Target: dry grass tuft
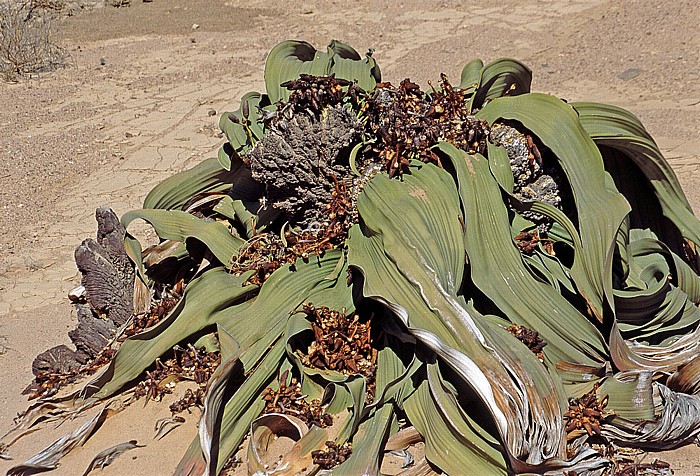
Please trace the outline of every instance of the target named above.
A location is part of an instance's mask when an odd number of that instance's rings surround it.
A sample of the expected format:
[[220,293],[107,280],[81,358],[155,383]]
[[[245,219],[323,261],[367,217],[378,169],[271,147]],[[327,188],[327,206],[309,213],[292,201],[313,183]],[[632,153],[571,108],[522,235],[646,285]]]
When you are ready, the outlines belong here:
[[66,51],[52,41],[56,20],[64,6],[63,1],[49,0],[0,0],[0,76],[7,81],[13,81],[39,73],[51,71],[66,65],[67,55]]

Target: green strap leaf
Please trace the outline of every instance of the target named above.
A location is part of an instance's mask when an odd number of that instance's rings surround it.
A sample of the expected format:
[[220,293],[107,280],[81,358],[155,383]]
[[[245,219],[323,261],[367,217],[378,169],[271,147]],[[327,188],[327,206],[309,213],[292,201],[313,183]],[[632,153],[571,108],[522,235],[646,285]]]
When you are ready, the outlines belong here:
[[482,59],[475,59],[468,62],[463,68],[460,77],[460,82],[459,89],[467,89],[475,90],[478,86],[479,81],[481,77],[481,72],[484,66]]
[[333,470],[333,475],[346,476],[366,475],[371,476],[380,476],[379,467],[383,444],[388,437],[389,431],[396,418],[392,406],[387,404],[374,411],[370,417],[361,423],[353,438],[353,452],[347,460]]
[[572,306],[553,288],[535,278],[530,272],[511,238],[508,211],[503,202],[499,185],[491,174],[486,158],[478,154],[471,156],[447,143],[439,143],[439,149],[447,155],[455,168],[464,217],[464,240],[469,260],[472,279],[476,286],[500,308],[512,322],[538,331],[547,344],[544,351],[552,365],[560,361],[599,365],[606,360],[607,350],[605,340],[592,323]]
[[220,149],[219,159],[223,167],[227,169],[231,167],[232,156],[236,157],[249,153],[254,144],[262,139],[264,134],[264,125],[262,119],[263,110],[269,111],[275,109],[267,95],[256,92],[247,92],[241,99],[241,104],[235,112],[225,112],[220,116],[219,127],[226,136],[231,150]]
[[211,158],[205,160],[188,170],[176,174],[164,180],[154,187],[144,200],[143,209],[181,209],[190,198],[196,195],[207,192],[224,192],[230,189],[236,178],[238,170],[241,164],[237,163],[228,170],[224,170],[216,159]]
[[[219,311],[249,297],[258,290],[257,286],[243,286],[250,274],[235,277],[221,268],[214,268],[204,273],[188,285],[182,298],[166,318],[150,329],[127,339],[121,346],[116,356],[107,369],[96,379],[88,384],[85,389],[86,397],[94,394],[95,398],[105,398],[120,390],[123,386],[137,377],[159,357],[178,343],[208,326],[214,325]],[[247,305],[236,306],[239,310]]]
[[[527,66],[516,60],[508,58],[501,58],[489,64],[481,69],[478,86],[475,92],[469,101],[468,110],[475,111],[483,107],[487,101],[507,95],[514,96],[521,94],[529,93],[532,79],[532,72]],[[471,74],[475,65],[471,65],[469,73]]]
[[[507,447],[513,466],[522,460],[542,462],[561,455],[562,427],[556,423],[561,419],[559,393],[550,391],[556,386],[546,369],[529,350],[502,328],[492,329],[480,314],[464,308],[456,294],[460,287],[464,264],[464,249],[458,197],[451,175],[431,165],[413,168],[400,182],[379,174],[365,185],[364,192],[358,199],[358,209],[364,227],[350,229],[349,248],[349,262],[364,275],[363,295],[385,305],[408,326],[409,332],[432,350],[470,386],[487,407]],[[495,337],[494,332],[505,334],[510,340]],[[537,434],[542,440],[532,440],[527,434]],[[527,375],[528,383],[520,380]]]
[[[498,446],[484,439],[485,432],[472,420],[465,420],[462,412],[454,405],[446,405],[447,398],[444,394],[444,389],[437,387],[431,390],[428,380],[424,380],[417,389],[405,402],[405,408],[408,418],[425,440],[426,458],[447,474],[463,474],[466,467],[475,474],[493,475],[508,474],[504,459],[498,450]],[[442,407],[438,406],[437,401],[443,403]]]
[[[121,223],[127,229],[130,223],[137,219],[142,219],[152,225],[158,235],[162,239],[166,239],[184,243],[191,238],[201,241],[221,263],[228,264],[232,258],[238,251],[245,241],[239,237],[232,235],[227,226],[220,222],[212,220],[204,220],[183,211],[174,210],[142,209],[128,212],[122,216]],[[125,248],[127,253],[136,264],[142,277],[146,277],[141,258],[141,246],[138,240],[127,233],[125,240]]]
[[578,289],[588,303],[593,314],[602,323],[604,299],[614,311],[614,303],[612,299],[612,262],[617,231],[631,208],[622,195],[616,191],[605,171],[599,150],[582,126],[575,111],[562,101],[550,95],[531,93],[519,96],[494,99],[478,113],[477,117],[491,124],[500,119],[517,120],[536,135],[556,156],[569,181],[578,213],[578,228],[583,252],[576,254],[572,274]]
[[287,40],[280,43],[271,50],[266,61],[264,77],[267,92],[273,104],[289,98],[289,90],[280,86],[284,82],[298,78],[300,74],[309,74],[317,76],[327,76],[330,72],[330,54],[317,51],[312,45],[304,41]]
[[371,91],[376,87],[376,83],[381,81],[381,75],[378,64],[369,54],[362,58],[351,46],[336,40],[332,40],[328,47],[329,54],[332,52],[331,61],[330,74],[334,74],[336,77],[356,82],[358,86],[367,91]]
[[381,79],[379,68],[371,56],[367,56],[363,59],[352,47],[336,40],[329,45],[326,52],[319,52],[309,43],[302,41],[288,40],[277,45],[271,51],[266,62],[265,71],[265,81],[267,92],[273,104],[281,100],[286,101],[289,97],[289,91],[280,85],[285,82],[296,79],[302,74],[308,74],[318,76],[326,76],[334,74],[339,78],[357,82],[359,86],[366,90],[372,90]]
[[685,237],[695,243],[700,245],[700,223],[694,215],[674,172],[649,134],[636,116],[620,107],[606,104],[587,102],[577,102],[570,105],[579,113],[581,124],[597,145],[605,145],[620,151],[634,163],[649,181],[661,206],[663,214],[673,222]]
[[[289,315],[306,301],[313,301],[326,290],[339,286],[333,292],[350,297],[350,290],[346,283],[337,276],[328,279],[342,257],[342,253],[338,251],[329,251],[321,258],[312,255],[306,264],[300,259],[293,265],[286,265],[275,271],[265,282],[258,296],[249,307],[241,311],[234,308],[223,310],[217,317],[217,322],[228,330],[230,334],[236,338],[243,350],[241,359],[245,365],[245,370],[249,371],[255,361],[247,362],[245,350],[263,338],[269,339],[272,334],[280,335],[284,332]],[[340,297],[339,301],[347,302],[350,298]],[[261,316],[264,317],[265,325],[260,326]],[[333,304],[326,299],[326,303]]]

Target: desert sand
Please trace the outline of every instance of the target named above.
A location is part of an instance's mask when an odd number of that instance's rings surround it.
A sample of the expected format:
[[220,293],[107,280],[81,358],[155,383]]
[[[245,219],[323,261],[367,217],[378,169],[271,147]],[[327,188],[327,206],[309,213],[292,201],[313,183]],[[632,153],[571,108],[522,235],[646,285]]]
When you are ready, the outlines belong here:
[[[108,203],[119,215],[140,205],[148,191],[161,180],[215,154],[223,139],[216,126],[220,112],[235,109],[242,93],[262,89],[265,54],[279,41],[290,38],[307,40],[321,49],[334,37],[363,50],[374,48],[384,79],[396,83],[407,76],[424,86],[443,72],[456,80],[465,62],[478,57],[487,62],[503,56],[521,59],[534,70],[533,89],[568,99],[606,101],[629,109],[640,117],[674,168],[696,212],[700,212],[700,111],[700,3],[694,0],[529,0],[438,2],[407,0],[400,2],[308,1],[155,0],[149,3],[133,0],[130,8],[102,8],[69,17],[60,26],[58,41],[70,51],[71,67],[15,84],[0,84],[0,435],[12,426],[13,417],[29,405],[20,393],[32,380],[31,363],[35,355],[55,345],[70,342],[67,333],[77,322],[66,293],[80,282],[72,253],[81,240],[95,234],[94,209]],[[158,442],[152,438],[154,421],[169,414],[168,402],[143,404],[142,400],[111,419],[83,446],[65,457],[55,475],[81,475],[95,454],[117,443],[135,439],[146,447],[128,452],[100,473],[107,475],[170,475],[196,432],[197,413],[185,414],[186,423]],[[10,449],[14,461],[0,461],[0,475],[85,421],[91,414],[26,437]],[[676,475],[700,475],[700,448],[689,446],[674,451],[644,456],[648,462],[657,457],[669,462]]]

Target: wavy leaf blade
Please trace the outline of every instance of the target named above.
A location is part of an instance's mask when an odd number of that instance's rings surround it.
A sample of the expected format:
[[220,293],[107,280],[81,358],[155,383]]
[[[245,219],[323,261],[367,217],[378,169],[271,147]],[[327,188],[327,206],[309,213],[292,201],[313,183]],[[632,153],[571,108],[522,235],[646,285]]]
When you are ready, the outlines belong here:
[[587,301],[592,312],[599,321],[603,321],[603,301],[614,310],[612,298],[612,260],[616,234],[623,220],[630,210],[629,205],[622,195],[614,189],[610,179],[606,176],[600,152],[581,124],[575,111],[561,100],[545,94],[532,93],[514,97],[504,97],[493,100],[476,115],[491,124],[500,119],[517,120],[535,134],[556,156],[567,177],[572,190],[578,215],[578,226],[583,252],[576,255],[572,273],[577,287]]
[[478,154],[471,156],[447,143],[442,143],[438,146],[450,159],[456,171],[465,224],[464,241],[470,265],[471,276],[476,286],[500,308],[512,322],[538,331],[546,342],[545,353],[553,364],[561,360],[589,365],[602,365],[608,352],[605,340],[593,325],[550,286],[539,281],[529,271],[511,237],[507,210],[503,202],[498,184],[490,172],[489,163],[486,158]]
[[587,102],[578,102],[570,104],[579,114],[582,126],[598,145],[605,145],[621,151],[639,168],[651,185],[662,208],[663,214],[673,222],[685,237],[698,245],[700,241],[700,223],[694,215],[673,170],[649,134],[636,116],[620,107],[606,104]]

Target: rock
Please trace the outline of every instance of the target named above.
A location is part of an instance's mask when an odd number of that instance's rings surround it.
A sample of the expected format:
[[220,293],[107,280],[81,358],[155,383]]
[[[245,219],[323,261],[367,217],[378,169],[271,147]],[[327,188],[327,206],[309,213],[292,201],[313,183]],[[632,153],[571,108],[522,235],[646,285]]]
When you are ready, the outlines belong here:
[[85,301],[85,297],[86,291],[84,286],[80,285],[72,290],[68,293],[68,298],[73,302],[83,302]]
[[211,117],[211,116],[215,116],[217,113],[215,109],[209,109],[207,114]]
[[633,79],[640,75],[643,71],[642,69],[636,68],[630,68],[622,72],[617,75],[619,79],[625,80],[625,81]]

